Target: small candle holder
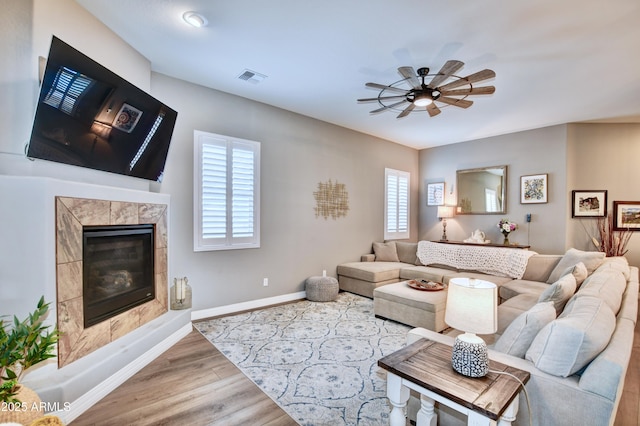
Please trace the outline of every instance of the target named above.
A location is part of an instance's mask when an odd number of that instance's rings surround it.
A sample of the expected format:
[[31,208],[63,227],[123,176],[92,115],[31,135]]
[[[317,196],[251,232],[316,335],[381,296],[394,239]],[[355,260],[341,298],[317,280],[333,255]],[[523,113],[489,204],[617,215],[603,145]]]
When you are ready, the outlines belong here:
[[174,283],[170,290],[170,308],[173,310],[177,310],[188,309],[192,307],[192,291],[191,286],[188,285],[188,280],[186,276],[182,278],[174,278]]

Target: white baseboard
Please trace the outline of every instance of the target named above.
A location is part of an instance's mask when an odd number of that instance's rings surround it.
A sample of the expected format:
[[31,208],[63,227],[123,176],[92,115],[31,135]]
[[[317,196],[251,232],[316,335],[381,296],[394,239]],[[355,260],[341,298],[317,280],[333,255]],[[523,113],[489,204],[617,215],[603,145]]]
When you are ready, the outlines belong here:
[[158,357],[168,349],[174,345],[192,331],[192,324],[189,323],[178,330],[127,365],[116,373],[93,388],[88,392],[68,405],[68,410],[62,410],[50,413],[57,416],[66,424],[70,423],[135,374]]
[[229,305],[213,308],[195,311],[191,312],[191,321],[212,317],[260,308],[281,303],[303,299],[307,296],[305,291],[267,298],[261,299]]

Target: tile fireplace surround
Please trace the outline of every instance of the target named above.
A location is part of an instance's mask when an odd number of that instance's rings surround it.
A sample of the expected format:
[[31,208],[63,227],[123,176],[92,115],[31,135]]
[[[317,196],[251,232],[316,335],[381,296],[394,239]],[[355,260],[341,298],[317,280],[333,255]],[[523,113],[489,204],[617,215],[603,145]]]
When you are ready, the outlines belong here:
[[[167,311],[167,205],[65,197],[56,197],[56,244],[57,306],[58,326],[61,336],[58,346],[58,366],[62,367],[104,346],[157,317]],[[82,264],[83,226],[110,225],[137,225],[140,224],[155,224],[155,299],[88,328],[84,328],[82,289]]]

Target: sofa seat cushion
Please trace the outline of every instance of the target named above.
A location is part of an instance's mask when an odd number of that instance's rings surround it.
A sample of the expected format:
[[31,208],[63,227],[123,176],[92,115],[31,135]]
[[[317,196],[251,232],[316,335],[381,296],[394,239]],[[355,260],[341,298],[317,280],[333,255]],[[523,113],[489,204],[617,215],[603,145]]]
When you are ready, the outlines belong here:
[[442,268],[427,266],[409,266],[403,267],[400,271],[400,280],[423,279],[442,283],[443,281],[444,274],[451,271]]
[[511,298],[498,306],[498,327],[497,334],[503,334],[506,329],[519,315],[528,310],[538,303],[538,295],[534,294],[522,294]]
[[342,264],[337,266],[337,274],[357,279],[374,283],[398,279],[400,275],[400,269],[411,265],[399,262],[379,262],[351,262]]
[[525,355],[526,359],[533,362],[536,367],[542,371],[556,376],[567,377],[579,371],[595,358],[607,345],[616,327],[616,320],[615,316],[607,304],[601,299],[590,296],[583,296],[571,300],[558,318],[547,325],[538,333]]
[[498,288],[500,298],[503,300],[507,300],[520,294],[532,294],[538,296],[544,292],[550,285],[544,282],[526,280],[522,279],[517,279],[504,284]]
[[582,262],[586,267],[589,274],[593,273],[597,267],[599,267],[603,262],[605,257],[605,253],[601,252],[587,251],[583,251],[572,248],[566,251],[566,252],[551,273],[546,283],[554,283],[565,273],[568,268]]
[[567,302],[574,294],[577,286],[575,277],[570,272],[560,278],[546,289],[539,297],[538,302],[552,302],[556,310],[557,314],[560,314],[564,308]]
[[452,278],[475,278],[481,280],[487,281],[495,284],[499,287],[503,285],[512,281],[513,279],[509,277],[495,276],[486,274],[481,272],[469,271],[461,271],[459,272],[451,271],[444,274],[443,281],[448,284]]
[[627,282],[622,272],[612,269],[606,269],[595,272],[587,278],[576,294],[576,298],[587,295],[597,297],[605,301],[612,311],[617,315],[622,302],[622,297],[627,285]]
[[532,342],[541,329],[556,318],[556,311],[552,302],[538,303],[528,310],[519,315],[515,320],[511,322],[504,332],[496,342],[493,348],[498,351],[521,358],[523,359]]

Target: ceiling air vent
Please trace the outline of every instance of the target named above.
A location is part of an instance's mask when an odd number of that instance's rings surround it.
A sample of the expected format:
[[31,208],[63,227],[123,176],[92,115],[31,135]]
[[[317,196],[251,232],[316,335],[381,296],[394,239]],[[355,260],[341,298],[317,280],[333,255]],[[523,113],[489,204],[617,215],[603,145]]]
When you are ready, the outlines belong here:
[[246,69],[237,77],[241,80],[242,80],[255,84],[257,84],[264,80],[264,79],[268,76]]

